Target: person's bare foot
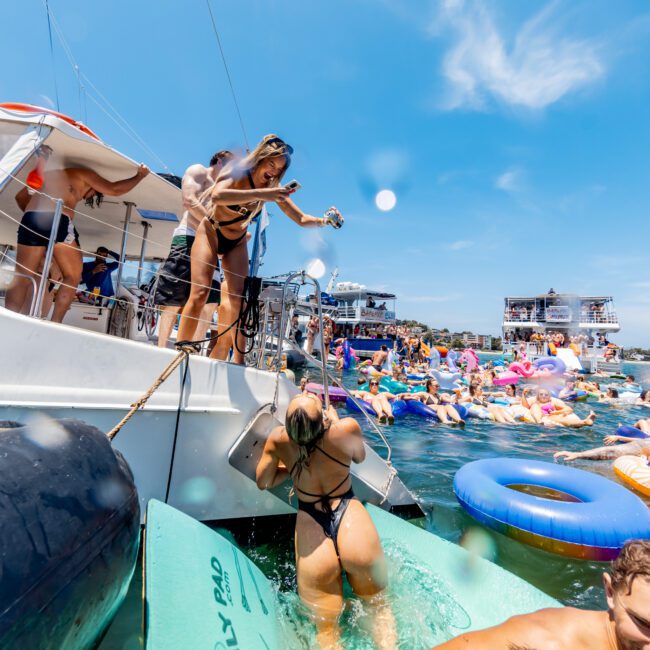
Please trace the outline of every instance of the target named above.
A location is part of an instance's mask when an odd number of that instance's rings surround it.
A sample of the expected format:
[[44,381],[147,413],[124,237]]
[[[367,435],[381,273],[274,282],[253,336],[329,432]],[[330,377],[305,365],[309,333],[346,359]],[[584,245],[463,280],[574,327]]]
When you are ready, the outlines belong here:
[[385,415],[381,415],[378,419],[379,423],[382,424],[386,424],[387,420],[387,416]]
[[578,456],[576,453],[565,451],[559,451],[554,454],[554,460],[565,460],[566,462],[570,462],[578,458]]
[[395,420],[394,416],[390,415],[387,419],[388,419],[388,423],[389,425],[393,425],[395,421]]
[[457,424],[459,425],[459,427],[464,429],[466,424],[465,420],[461,419],[462,420],[459,420]]
[[596,417],[596,413],[592,410],[584,421],[587,426],[592,426],[594,421]]

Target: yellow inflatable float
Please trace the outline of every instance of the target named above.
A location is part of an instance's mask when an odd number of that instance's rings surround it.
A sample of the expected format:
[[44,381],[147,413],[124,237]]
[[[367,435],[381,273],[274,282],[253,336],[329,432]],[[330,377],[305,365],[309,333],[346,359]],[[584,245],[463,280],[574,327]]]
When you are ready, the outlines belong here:
[[650,467],[648,464],[648,460],[645,456],[625,455],[615,459],[613,467],[615,473],[626,485],[647,496],[650,496]]

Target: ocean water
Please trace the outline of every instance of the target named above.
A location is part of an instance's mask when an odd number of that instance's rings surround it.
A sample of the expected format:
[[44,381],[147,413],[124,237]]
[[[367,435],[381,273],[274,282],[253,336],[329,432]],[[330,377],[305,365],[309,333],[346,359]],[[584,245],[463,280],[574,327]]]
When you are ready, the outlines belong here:
[[[452,485],[455,472],[466,463],[476,459],[501,456],[552,461],[554,452],[563,449],[574,451],[600,446],[605,435],[613,432],[619,423],[632,423],[642,417],[650,417],[650,409],[643,407],[614,407],[592,401],[575,404],[575,412],[586,415],[592,408],[598,415],[594,426],[577,430],[524,424],[515,427],[498,425],[492,422],[469,419],[465,430],[428,422],[413,416],[398,419],[394,426],[383,429],[392,447],[392,460],[402,480],[422,505],[427,517],[420,524],[437,535],[456,543],[464,536],[473,535],[495,563],[516,574],[564,604],[582,608],[605,608],[602,580],[603,564],[574,560],[538,550],[481,527],[464,512],[454,497]],[[456,603],[433,573],[421,570],[400,548],[386,548],[389,563],[391,600],[400,631],[400,648],[426,648],[447,639],[462,630],[465,614],[461,603]],[[273,544],[251,545],[244,549],[273,582],[277,590],[279,616],[286,649],[313,647],[313,631],[296,594],[292,531],[284,531]],[[102,650],[140,648],[141,579],[136,579],[131,587],[127,601],[102,645]],[[345,647],[359,649],[372,648],[362,604],[348,591],[349,600],[343,618]],[[575,461],[573,466],[600,474],[618,483],[609,461]],[[650,388],[650,365],[626,364],[624,371],[635,375],[638,381]],[[357,415],[370,443],[381,455],[385,455],[382,442],[373,435],[361,415]],[[356,387],[356,372],[346,372],[342,379],[349,388]]]

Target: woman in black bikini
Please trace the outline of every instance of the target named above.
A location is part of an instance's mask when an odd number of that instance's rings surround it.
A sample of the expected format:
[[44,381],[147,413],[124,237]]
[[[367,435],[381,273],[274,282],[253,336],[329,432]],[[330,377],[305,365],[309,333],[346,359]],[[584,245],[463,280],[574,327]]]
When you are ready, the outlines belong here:
[[352,417],[339,420],[334,407],[323,413],[320,399],[313,395],[299,395],[293,399],[287,411],[285,426],[276,428],[269,436],[257,468],[256,478],[259,489],[271,489],[291,477],[298,500],[298,510],[295,533],[295,547],[298,590],[300,597],[313,612],[319,645],[324,648],[338,648],[339,635],[338,618],[343,606],[342,572],[346,573],[349,583],[357,595],[365,599],[374,619],[373,636],[378,648],[396,648],[397,644],[393,615],[382,594],[387,582],[385,560],[379,537],[369,514],[353,494],[349,468],[351,462],[360,463],[366,456],[359,424]]
[[[199,225],[191,255],[191,293],[182,313],[177,340],[182,341],[193,339],[199,317],[208,295],[217,258],[221,256],[224,279],[218,316],[218,331],[221,335],[237,319],[240,309],[245,278],[248,274],[247,230],[250,223],[260,212],[265,202],[275,202],[285,214],[299,225],[305,227],[324,227],[329,222],[324,218],[319,218],[303,213],[288,197],[294,191],[280,186],[280,182],[290,163],[293,148],[275,135],[271,134],[264,137],[254,150],[240,161],[229,164],[220,174],[215,184],[202,198],[210,203],[209,214]],[[233,327],[230,331],[220,336],[210,356],[224,361],[234,343],[237,329]],[[233,352],[233,362],[244,363],[243,355],[236,348],[243,349],[243,342],[238,342]]]

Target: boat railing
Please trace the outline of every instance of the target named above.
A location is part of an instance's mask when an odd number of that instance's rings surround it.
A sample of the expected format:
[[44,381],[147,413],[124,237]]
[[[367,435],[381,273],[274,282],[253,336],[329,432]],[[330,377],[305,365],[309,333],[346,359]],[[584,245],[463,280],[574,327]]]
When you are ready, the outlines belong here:
[[[531,322],[552,324],[556,322],[560,325],[560,321],[548,320],[543,310],[531,311],[523,311],[514,313],[510,310],[504,311],[504,322],[509,323],[527,323]],[[597,324],[618,324],[618,318],[616,312],[608,312],[602,313],[581,311],[577,319],[580,323]],[[575,320],[571,318],[568,322],[572,322]]]
[[[274,363],[276,372],[280,372],[282,367],[282,351],[285,344],[297,351],[320,370],[322,380],[324,405],[326,409],[330,405],[328,386],[332,383],[344,390],[346,394],[358,407],[379,439],[383,442],[387,450],[386,463],[390,465],[392,453],[390,444],[381,430],[378,426],[362,407],[359,401],[327,368],[327,351],[324,341],[324,337],[320,336],[319,359],[300,347],[290,335],[290,324],[296,308],[299,304],[297,292],[292,292],[290,288],[295,279],[299,280],[298,285],[312,284],[315,288],[317,315],[319,319],[319,331],[323,333],[323,307],[320,297],[320,286],[317,280],[304,271],[290,273],[286,278],[283,288],[280,303],[275,307],[280,309],[280,316],[276,348]],[[263,340],[261,350],[263,355],[265,349]]]

